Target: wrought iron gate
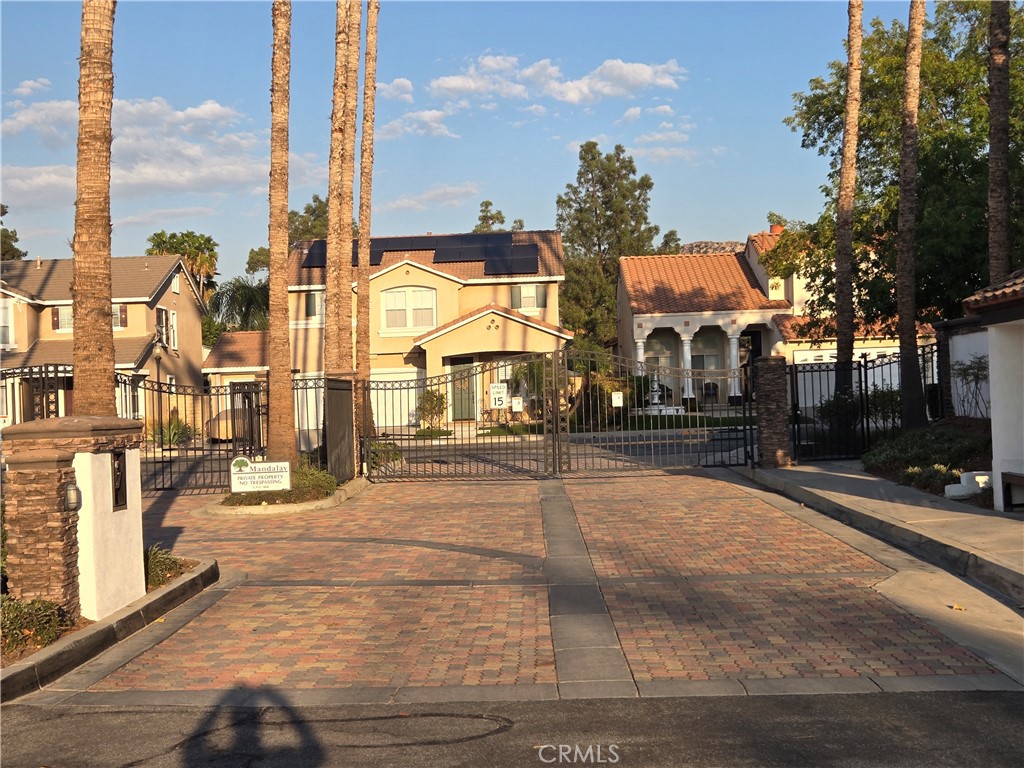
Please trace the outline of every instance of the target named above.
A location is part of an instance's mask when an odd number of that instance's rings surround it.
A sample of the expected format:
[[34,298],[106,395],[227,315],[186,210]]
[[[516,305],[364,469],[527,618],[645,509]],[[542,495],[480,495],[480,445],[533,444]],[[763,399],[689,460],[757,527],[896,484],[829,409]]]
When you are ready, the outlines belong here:
[[[411,380],[371,381],[366,389],[364,422],[376,428],[362,438],[363,458],[371,481],[479,477],[501,478],[540,477],[595,473],[620,473],[688,466],[730,466],[750,463],[754,451],[754,418],[748,369],[722,370],[694,370],[644,364],[603,353],[570,350],[454,366],[448,375]],[[476,406],[469,420],[461,407],[456,415],[455,398],[464,404],[470,387]]]

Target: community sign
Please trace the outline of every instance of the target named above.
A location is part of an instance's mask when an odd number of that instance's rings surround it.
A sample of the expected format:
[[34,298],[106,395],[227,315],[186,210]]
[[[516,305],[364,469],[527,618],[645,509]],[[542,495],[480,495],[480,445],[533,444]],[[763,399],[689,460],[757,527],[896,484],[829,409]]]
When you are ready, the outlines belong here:
[[291,489],[290,476],[290,462],[255,462],[244,456],[237,456],[231,460],[230,479],[230,485],[232,493]]

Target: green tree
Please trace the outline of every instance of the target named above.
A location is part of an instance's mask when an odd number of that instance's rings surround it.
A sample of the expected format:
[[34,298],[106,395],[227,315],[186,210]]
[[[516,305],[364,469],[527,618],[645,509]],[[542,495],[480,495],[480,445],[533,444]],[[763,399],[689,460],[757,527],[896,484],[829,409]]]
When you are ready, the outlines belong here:
[[254,274],[258,272],[269,268],[270,253],[269,248],[265,246],[258,247],[249,250],[245,271],[248,274]]
[[600,347],[613,342],[616,337],[615,301],[619,259],[623,256],[651,254],[655,251],[654,241],[661,229],[649,222],[648,212],[653,181],[649,175],[638,176],[633,158],[618,144],[611,153],[602,154],[596,142],[590,141],[580,147],[576,183],[567,185],[564,193],[556,198],[556,225],[562,234],[566,261],[566,281],[560,293],[560,312],[564,324],[582,334],[575,343]]
[[311,201],[305,205],[301,213],[294,210],[289,211],[288,217],[289,231],[289,237],[292,243],[302,240],[309,240],[326,239],[328,231],[328,202],[315,193]]
[[1010,71],[1009,62],[1009,43],[1011,32],[1009,0],[995,0],[990,8],[988,77],[990,115],[989,138],[988,232],[989,238],[989,262],[990,282],[995,283],[1005,280],[1011,272],[1009,167],[1008,166],[1009,146]]
[[518,218],[513,220],[511,227],[511,232],[525,231],[525,223],[522,218]]
[[[989,282],[987,253],[988,115],[989,88],[987,80],[989,3],[948,2],[934,5],[934,17],[925,24],[922,52],[919,124],[916,301],[921,320],[960,317],[963,297]],[[887,25],[876,17],[863,41],[862,101],[859,119],[857,212],[854,218],[854,297],[865,320],[891,321],[896,315],[894,286],[904,62],[907,28],[897,20]],[[802,137],[802,145],[830,158],[832,171],[825,192],[824,212],[834,213],[842,137],[846,62],[832,61],[825,76],[811,80],[807,91],[794,95],[794,113],[784,121]],[[1024,45],[1024,13],[1017,4],[1010,4],[1009,173],[1011,268],[1024,262]],[[805,234],[810,234],[806,271],[817,276],[817,289],[834,290],[834,279],[817,260],[818,254],[835,249],[833,228],[819,219]],[[835,304],[829,296],[815,295],[817,308]]]
[[180,256],[187,270],[202,292],[205,299],[215,290],[214,276],[216,275],[218,256],[217,250],[218,244],[211,236],[191,231],[169,233],[162,230],[150,236],[147,241],[150,245],[144,252],[148,255],[172,254]]
[[227,326],[212,315],[208,314],[204,314],[201,319],[202,345],[208,347],[213,347],[221,335],[228,330]]
[[480,204],[478,222],[474,227],[472,231],[476,233],[501,232],[505,231],[502,226],[505,224],[506,219],[502,211],[494,208],[491,200],[483,200]]
[[677,231],[673,229],[667,232],[663,237],[661,242],[657,248],[657,253],[662,254],[675,254],[681,251],[682,243]]
[[[17,247],[18,235],[16,230],[0,226],[0,244],[2,244],[2,255],[0,255],[0,260],[4,261],[17,260],[23,259],[27,254],[25,251]],[[2,221],[8,212],[8,207],[4,204],[0,204],[0,225],[2,225]]]
[[268,329],[269,311],[269,277],[259,281],[249,276],[240,276],[224,282],[211,297],[209,307],[219,321],[232,330],[264,330]]

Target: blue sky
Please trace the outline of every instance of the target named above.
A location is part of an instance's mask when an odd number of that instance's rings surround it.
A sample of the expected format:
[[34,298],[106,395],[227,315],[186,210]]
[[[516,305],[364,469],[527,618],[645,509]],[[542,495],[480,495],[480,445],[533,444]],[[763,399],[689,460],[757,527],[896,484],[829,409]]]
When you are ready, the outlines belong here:
[[[452,2],[384,2],[380,16],[373,234],[388,235],[469,231],[475,225],[480,201],[489,198],[509,219],[523,218],[528,229],[554,229],[556,196],[576,178],[578,144],[594,138],[606,152],[621,143],[654,182],[650,218],[664,230],[675,228],[683,240],[738,240],[765,227],[769,209],[791,218],[816,217],[827,165],[781,122],[792,109],[792,95],[841,57],[847,25],[845,2]],[[270,4],[265,2],[149,2],[120,0],[115,21],[115,89],[112,202],[114,256],[138,255],[156,230],[204,232],[220,243],[220,272],[226,277],[242,273],[249,248],[266,244],[269,143]],[[80,3],[2,1],[1,6],[2,200],[10,209],[4,225],[15,228],[30,257],[66,258],[73,229]],[[290,202],[295,209],[327,190],[335,3],[298,0],[293,7]],[[906,17],[907,3],[866,3],[865,19]]]

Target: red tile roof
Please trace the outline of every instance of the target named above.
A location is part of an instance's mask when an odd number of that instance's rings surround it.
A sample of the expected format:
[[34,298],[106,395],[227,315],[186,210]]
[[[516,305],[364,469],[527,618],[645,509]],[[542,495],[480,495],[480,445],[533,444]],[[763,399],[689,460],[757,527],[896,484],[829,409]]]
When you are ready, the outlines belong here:
[[1002,307],[1011,304],[1015,305],[1024,301],[1024,268],[1014,272],[1005,280],[985,288],[968,297],[963,301],[963,305],[968,314],[978,314],[985,311]]
[[627,257],[620,260],[620,268],[631,310],[635,314],[654,314],[767,309],[790,309],[790,302],[783,300],[769,300],[761,288],[743,253],[727,253]]
[[748,235],[748,243],[753,245],[755,253],[759,256],[766,254],[769,251],[777,244],[782,232],[771,232],[761,231],[761,232]]
[[222,369],[267,367],[267,331],[237,331],[223,333],[218,339],[202,366],[204,371]]
[[499,312],[525,323],[557,334],[565,335],[571,338],[574,335],[572,331],[536,318],[530,317],[517,311],[494,303],[490,303],[469,312],[430,331],[423,334],[415,339],[414,343],[418,344],[424,339],[440,334],[453,327],[479,316],[492,312]]
[[[834,323],[828,323],[824,328],[820,325],[812,325],[810,318],[802,315],[778,314],[772,317],[772,321],[778,329],[783,340],[787,342],[794,341],[822,341],[835,339]],[[855,327],[856,338],[896,338],[895,327],[891,328],[880,322],[869,324],[857,321]],[[917,323],[918,337],[934,337],[934,329],[930,323]]]

